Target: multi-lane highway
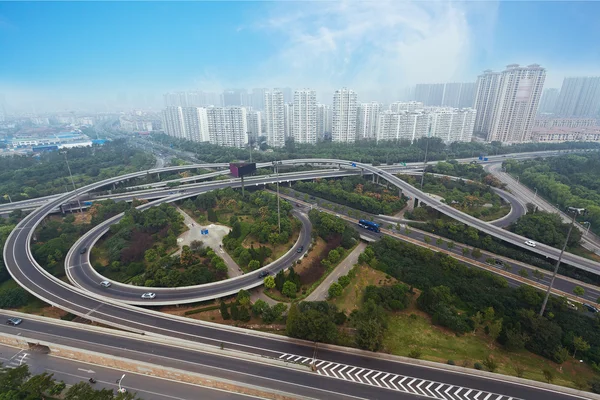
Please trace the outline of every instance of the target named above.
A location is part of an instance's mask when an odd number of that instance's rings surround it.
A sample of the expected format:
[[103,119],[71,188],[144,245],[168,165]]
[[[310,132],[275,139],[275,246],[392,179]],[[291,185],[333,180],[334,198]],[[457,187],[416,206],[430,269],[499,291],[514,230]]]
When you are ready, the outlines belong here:
[[[33,258],[30,248],[31,237],[36,227],[46,215],[59,205],[99,187],[147,173],[141,172],[90,185],[48,202],[24,218],[8,237],[4,250],[4,259],[8,270],[17,282],[36,296],[51,304],[88,319],[135,332],[143,332],[148,335],[159,335],[215,345],[223,343],[234,350],[299,362],[313,357],[314,349],[311,343],[292,342],[285,338],[254,334],[250,336],[245,332],[167,315],[127,305],[71,286],[55,278],[42,269]],[[567,396],[500,381],[455,374],[445,371],[425,369],[379,358],[373,358],[335,349],[321,349],[317,358],[321,373],[295,376],[287,371],[261,369],[261,377],[277,376],[288,381],[296,379],[298,383],[314,388],[335,385],[330,381],[309,381],[306,376],[334,377],[343,382],[344,394],[349,387],[359,386],[351,393],[366,398],[386,398],[385,393],[398,393],[390,388],[403,383],[411,387],[420,382],[414,392],[405,388],[405,393],[424,395],[421,388],[456,394],[438,399],[457,398],[466,393],[485,392],[484,397],[502,399],[514,398],[539,399],[569,398]],[[369,165],[340,160],[310,160],[287,160],[283,163],[325,163],[356,167],[378,175],[400,188],[404,194],[414,198],[426,199],[427,204],[463,222],[508,241],[520,241],[524,239],[466,215],[431,198],[387,172]],[[538,250],[553,258],[555,249],[539,246]],[[185,359],[190,357],[189,352],[176,356]],[[118,338],[118,346],[124,349],[124,341]],[[581,260],[575,259],[568,260],[577,264]],[[172,356],[176,354],[171,348],[168,354]],[[221,182],[232,185],[236,182]]]

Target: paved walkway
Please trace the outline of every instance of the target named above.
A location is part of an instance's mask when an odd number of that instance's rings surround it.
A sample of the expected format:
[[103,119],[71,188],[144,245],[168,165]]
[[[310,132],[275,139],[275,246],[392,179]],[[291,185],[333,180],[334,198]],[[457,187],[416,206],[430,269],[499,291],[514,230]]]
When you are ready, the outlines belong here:
[[[221,225],[211,224],[206,226],[197,224],[190,216],[178,207],[177,209],[184,218],[184,223],[189,229],[178,237],[177,243],[180,248],[175,254],[179,254],[183,246],[187,245],[196,240],[202,241],[206,247],[213,249],[217,255],[221,257],[227,265],[229,278],[242,275],[243,273],[237,264],[221,246],[223,237],[228,234],[231,228]],[[208,229],[209,235],[203,235],[200,233],[202,229]]]
[[327,277],[304,301],[319,301],[326,300],[328,296],[328,291],[331,284],[337,281],[340,276],[346,275],[351,268],[358,262],[359,255],[363,252],[367,245],[367,244],[361,241],[355,248]]
[[263,289],[264,291],[264,286],[259,287],[251,290],[250,293],[250,299],[252,303],[254,303],[258,300],[260,299],[265,301],[266,302],[271,306],[275,305],[279,302],[275,300],[264,294]]

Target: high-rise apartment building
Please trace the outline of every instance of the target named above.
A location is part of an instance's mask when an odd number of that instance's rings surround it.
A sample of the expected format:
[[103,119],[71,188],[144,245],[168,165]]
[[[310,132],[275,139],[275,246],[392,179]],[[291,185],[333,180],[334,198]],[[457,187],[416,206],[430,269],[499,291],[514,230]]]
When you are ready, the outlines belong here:
[[472,138],[475,120],[476,110],[469,108],[465,109],[449,108],[439,108],[429,110],[430,137],[440,137],[445,143],[460,142],[469,142]]
[[442,105],[444,94],[444,89],[445,85],[442,83],[438,84],[418,84],[416,85],[414,98],[415,100],[423,103],[427,106],[438,106]]
[[264,114],[267,137],[267,145],[274,147],[282,147],[285,145],[284,126],[284,107],[283,92],[278,89],[267,91],[265,91],[264,100]]
[[423,111],[416,111],[412,112],[406,111],[395,112],[390,110],[385,110],[380,113],[378,119],[376,138],[377,141],[413,141],[418,138],[428,136],[429,124],[429,114]]
[[600,114],[600,77],[570,77],[564,79],[557,101],[555,111],[556,115],[562,117],[598,117]]
[[559,94],[559,90],[556,88],[548,88],[543,91],[540,101],[540,104],[538,110],[538,114],[553,114],[555,111],[556,105],[558,98]]
[[523,68],[517,64],[511,64],[501,73],[498,85],[498,90],[494,106],[494,115],[491,122],[491,127],[487,135],[487,141],[499,141],[503,143],[518,143],[529,141],[532,127],[536,116],[546,74],[545,70],[536,63]]
[[324,140],[327,135],[331,135],[332,117],[331,108],[329,105],[319,104],[317,106],[317,140]]
[[296,90],[294,94],[293,115],[293,120],[292,124],[293,128],[293,135],[295,143],[304,143],[315,144],[317,141],[317,111],[316,90],[304,89],[302,90]]
[[407,102],[395,102],[390,104],[390,110],[393,112],[409,111],[412,112],[417,110],[421,110],[424,108],[424,104],[421,102],[413,101],[409,101]]
[[284,135],[285,139],[293,137],[294,112],[294,107],[293,103],[284,103]]
[[487,135],[490,129],[493,116],[496,98],[501,74],[487,69],[482,75],[478,76],[477,83],[477,88],[475,102],[475,108],[477,112],[475,123],[475,132]]
[[194,91],[190,92],[165,93],[163,96],[165,107],[174,106],[186,107],[191,106],[198,106],[202,107],[211,106],[220,106],[221,104],[220,96],[216,93],[212,92]]
[[246,111],[247,126],[248,136],[248,141],[252,143],[257,143],[258,136],[262,136],[262,116],[260,111]]
[[355,142],[356,138],[357,106],[357,95],[354,91],[344,88],[334,92],[332,112],[332,141],[337,142]]
[[415,89],[414,96],[414,100],[421,102],[426,106],[443,106],[457,108],[472,108],[475,100],[476,84],[473,82],[456,82],[452,83],[426,84],[417,84]]
[[233,106],[229,107],[211,107],[206,110],[207,114],[209,138],[210,143],[222,146],[243,148],[248,142],[246,111],[245,107],[238,107]]
[[203,142],[210,141],[207,113],[207,109],[200,107],[182,107],[182,113],[184,120],[184,126],[186,137],[186,139],[196,142]]
[[200,142],[209,141],[209,135],[206,109],[199,107],[188,107],[168,106],[163,112],[163,130],[170,136],[191,141]]
[[382,104],[375,102],[369,103],[362,103],[358,106],[357,115],[358,113],[357,126],[357,138],[360,140],[367,139],[376,139],[377,123],[379,114],[382,110]]

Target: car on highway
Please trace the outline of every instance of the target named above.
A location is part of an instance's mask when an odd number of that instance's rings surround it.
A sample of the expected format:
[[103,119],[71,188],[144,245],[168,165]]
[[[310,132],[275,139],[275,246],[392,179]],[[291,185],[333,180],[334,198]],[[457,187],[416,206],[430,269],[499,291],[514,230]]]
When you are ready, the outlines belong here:
[[101,286],[107,288],[111,286],[111,282],[105,280],[100,283]]
[[297,253],[301,253],[304,249],[304,246],[300,246],[297,251]]
[[589,304],[585,303],[583,304],[588,310],[589,311],[594,313],[598,313],[600,311],[597,308]]
[[265,277],[270,275],[268,271],[261,271],[258,276],[260,280],[261,279]]
[[145,292],[147,293],[143,293],[141,296],[142,299],[154,299],[156,296],[156,294],[152,292]]
[[16,326],[22,323],[23,322],[22,319],[18,318],[9,318],[6,323],[9,325]]
[[83,247],[80,251],[80,254],[85,254],[87,250],[87,247]]
[[525,241],[524,243],[527,245],[531,247],[536,247],[536,242],[529,240]]

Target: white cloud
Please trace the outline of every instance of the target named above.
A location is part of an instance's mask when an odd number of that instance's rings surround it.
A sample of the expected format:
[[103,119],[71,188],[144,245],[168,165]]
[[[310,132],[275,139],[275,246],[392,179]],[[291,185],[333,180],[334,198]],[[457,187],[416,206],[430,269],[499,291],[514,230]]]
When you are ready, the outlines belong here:
[[[346,86],[357,91],[362,100],[393,98],[408,85],[420,82],[441,82],[465,79],[474,80],[475,76],[471,70],[473,53],[481,44],[481,39],[490,39],[497,5],[488,3],[484,7],[480,4],[439,2],[411,2],[395,1],[298,2],[293,10],[290,3],[278,3],[264,21],[258,23],[256,27],[282,40],[280,50],[265,61],[256,75],[253,84],[268,86],[310,87],[319,90],[322,100],[327,100],[335,88]],[[470,24],[468,18],[474,14],[485,17],[486,24]]]

